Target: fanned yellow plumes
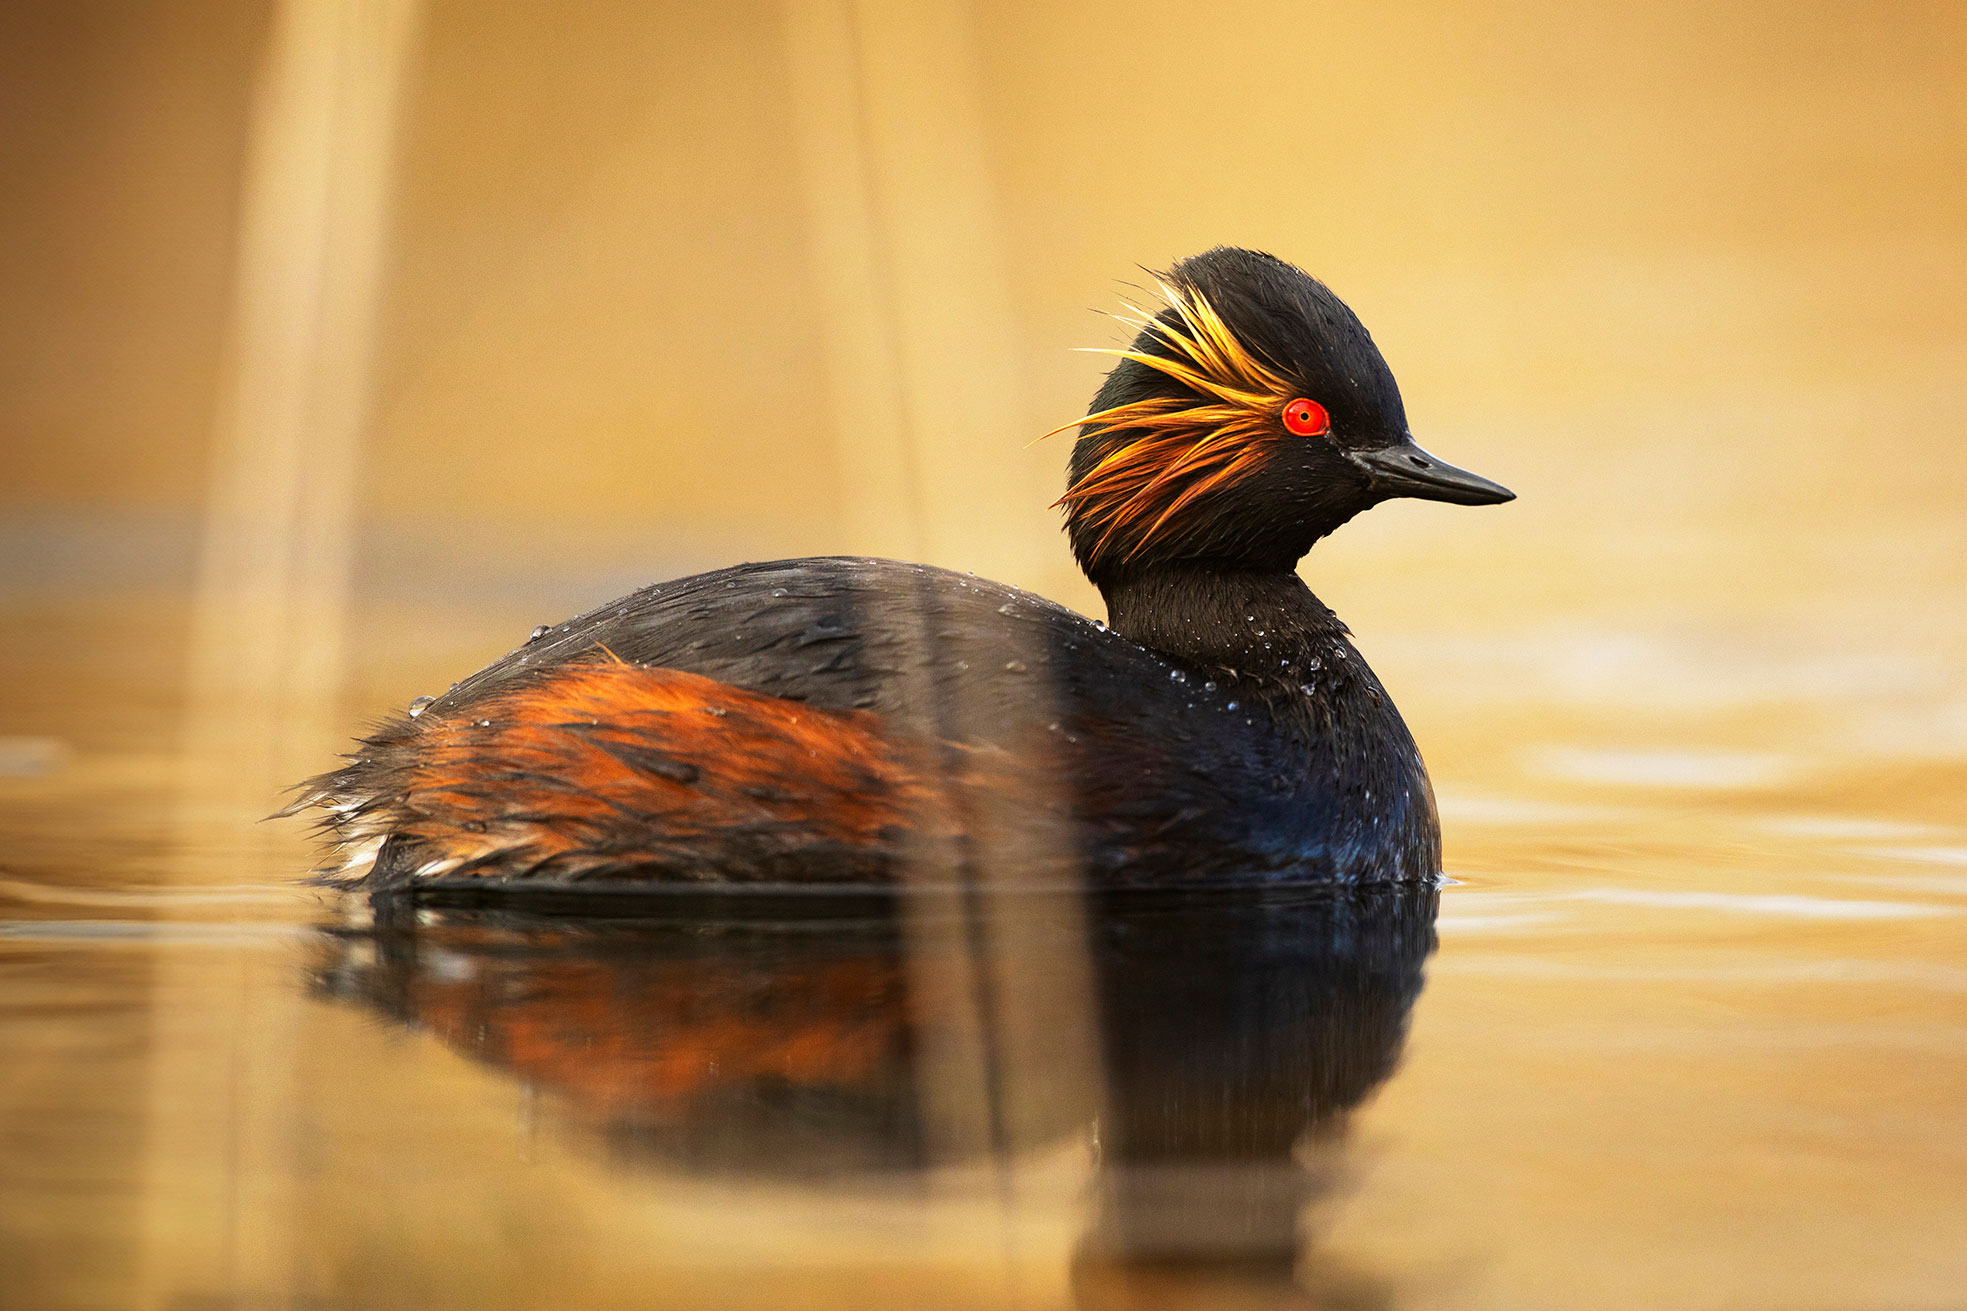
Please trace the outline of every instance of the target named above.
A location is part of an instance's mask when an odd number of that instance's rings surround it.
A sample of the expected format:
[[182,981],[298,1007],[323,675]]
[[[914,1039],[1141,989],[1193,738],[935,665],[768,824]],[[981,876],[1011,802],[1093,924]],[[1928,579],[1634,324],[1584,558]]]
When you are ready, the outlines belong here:
[[1174,350],[1173,358],[1132,349],[1092,349],[1160,371],[1194,393],[1187,397],[1154,397],[1094,412],[1054,430],[1046,436],[1084,425],[1083,437],[1123,431],[1132,435],[1074,482],[1056,505],[1065,507],[1069,518],[1095,533],[1093,554],[1104,553],[1116,536],[1129,538],[1124,555],[1130,558],[1155,539],[1180,534],[1179,511],[1219,488],[1232,485],[1261,467],[1273,443],[1285,438],[1277,417],[1292,393],[1292,384],[1241,341],[1202,294],[1157,278],[1156,286],[1177,316],[1173,324],[1132,305],[1116,317],[1139,332],[1152,332]]

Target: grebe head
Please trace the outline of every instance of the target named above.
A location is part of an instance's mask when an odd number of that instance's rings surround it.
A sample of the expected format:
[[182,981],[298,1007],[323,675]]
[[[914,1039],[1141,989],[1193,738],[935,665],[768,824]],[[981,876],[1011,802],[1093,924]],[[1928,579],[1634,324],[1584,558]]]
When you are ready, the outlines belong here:
[[1401,495],[1477,506],[1514,499],[1506,488],[1431,456],[1413,442],[1394,377],[1360,321],[1330,290],[1295,267],[1267,254],[1224,246],[1189,258],[1156,279],[1168,307],[1125,320],[1141,331],[1108,376],[1081,424],[1062,504],[1074,553],[1091,580],[1103,585],[1170,564],[1267,571],[1291,569],[1317,540],[1370,506]]

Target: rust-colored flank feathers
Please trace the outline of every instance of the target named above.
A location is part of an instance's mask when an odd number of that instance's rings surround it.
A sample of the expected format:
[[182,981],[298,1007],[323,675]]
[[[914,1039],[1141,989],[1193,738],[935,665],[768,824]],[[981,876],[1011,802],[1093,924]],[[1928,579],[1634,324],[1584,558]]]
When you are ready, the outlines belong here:
[[919,777],[906,746],[885,735],[878,716],[861,711],[824,711],[682,671],[629,665],[606,655],[565,666],[548,682],[495,695],[467,716],[437,723],[394,784],[401,798],[382,815],[366,815],[351,828],[386,831],[415,844],[420,875],[474,872],[487,863],[580,879],[626,867],[693,866],[712,839],[740,831],[754,836],[750,877],[769,877],[778,845],[889,855],[897,833],[938,829],[938,797]]
[[1241,341],[1201,293],[1157,278],[1157,286],[1176,316],[1173,322],[1132,306],[1116,317],[1137,331],[1152,331],[1174,351],[1172,357],[1130,349],[1089,348],[1152,368],[1185,385],[1194,394],[1184,397],[1155,396],[1087,414],[1045,436],[1083,425],[1081,438],[1124,432],[1129,438],[1107,453],[1055,503],[1098,534],[1094,551],[1103,553],[1116,536],[1129,540],[1124,556],[1131,558],[1165,533],[1181,532],[1180,511],[1216,490],[1237,484],[1261,468],[1274,444],[1286,438],[1277,416],[1293,391],[1289,382]]

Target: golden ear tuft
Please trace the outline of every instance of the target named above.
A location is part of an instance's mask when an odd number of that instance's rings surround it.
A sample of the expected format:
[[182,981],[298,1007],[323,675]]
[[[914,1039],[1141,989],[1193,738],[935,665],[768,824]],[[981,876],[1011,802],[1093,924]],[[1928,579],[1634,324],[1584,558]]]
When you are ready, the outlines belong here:
[[1180,511],[1217,489],[1233,485],[1260,468],[1274,443],[1284,438],[1276,420],[1281,406],[1292,394],[1292,384],[1240,340],[1200,292],[1156,278],[1156,286],[1176,315],[1173,323],[1130,304],[1115,317],[1141,333],[1152,333],[1172,349],[1172,357],[1133,349],[1092,349],[1151,368],[1182,384],[1189,396],[1157,396],[1090,413],[1044,435],[1083,426],[1082,438],[1125,431],[1130,436],[1077,479],[1054,506],[1064,506],[1069,520],[1096,531],[1091,555],[1102,555],[1119,539],[1125,544],[1124,558],[1134,557],[1151,542],[1181,533]]

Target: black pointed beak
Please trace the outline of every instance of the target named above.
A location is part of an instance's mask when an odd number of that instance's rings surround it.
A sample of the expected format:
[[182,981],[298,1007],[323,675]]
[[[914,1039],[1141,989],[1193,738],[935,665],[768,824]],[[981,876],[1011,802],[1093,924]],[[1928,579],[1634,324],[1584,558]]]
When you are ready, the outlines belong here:
[[1347,453],[1350,459],[1368,474],[1374,488],[1388,497],[1410,497],[1468,505],[1500,504],[1515,499],[1515,494],[1499,484],[1441,460],[1409,441],[1388,447]]

